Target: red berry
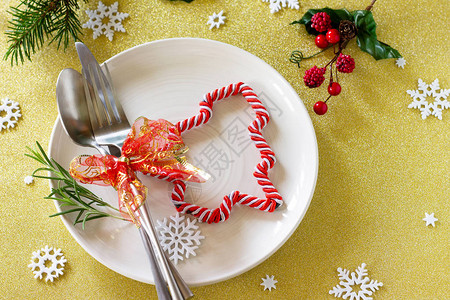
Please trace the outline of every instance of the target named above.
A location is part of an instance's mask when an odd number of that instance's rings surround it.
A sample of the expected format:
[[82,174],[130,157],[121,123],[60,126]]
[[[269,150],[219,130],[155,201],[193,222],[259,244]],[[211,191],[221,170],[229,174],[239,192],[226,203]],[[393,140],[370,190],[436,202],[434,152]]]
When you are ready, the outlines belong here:
[[328,108],[326,103],[322,101],[317,101],[319,102],[316,102],[313,108],[315,113],[319,115],[322,115],[326,113]]
[[327,40],[325,35],[324,34],[320,34],[316,37],[315,42],[316,46],[322,49],[327,48],[329,44]]
[[340,41],[340,37],[339,32],[337,29],[331,29],[327,31],[326,37],[327,41],[332,44],[338,43]]
[[341,93],[341,88],[340,84],[336,82],[332,82],[328,87],[328,91],[330,95],[335,96],[336,96]]
[[319,12],[315,14],[314,14],[311,19],[311,27],[315,29],[316,31],[320,32],[324,32],[331,28],[331,18],[327,13],[323,12]]
[[343,55],[341,52],[336,61],[336,68],[339,72],[346,73],[350,73],[354,70],[355,66],[355,62],[353,58],[349,55]]
[[310,69],[306,71],[304,77],[304,81],[305,85],[311,88],[319,87],[323,82],[325,79],[324,75],[326,71],[326,68],[317,68],[317,66],[315,66]]

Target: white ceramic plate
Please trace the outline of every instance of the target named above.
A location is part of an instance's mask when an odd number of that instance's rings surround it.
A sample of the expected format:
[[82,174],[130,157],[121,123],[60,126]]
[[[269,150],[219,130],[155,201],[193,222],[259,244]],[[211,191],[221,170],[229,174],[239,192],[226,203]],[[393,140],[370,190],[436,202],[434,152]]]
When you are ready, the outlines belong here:
[[[132,48],[113,57],[107,61],[116,91],[129,119],[133,120],[142,115],[152,119],[164,118],[174,123],[197,114],[199,110],[198,104],[205,93],[229,84],[242,81],[251,86],[271,114],[271,119],[263,133],[276,154],[277,163],[268,175],[284,198],[285,204],[273,213],[267,213],[243,206],[235,206],[228,221],[217,224],[198,224],[205,238],[194,256],[178,263],[178,269],[189,285],[205,285],[225,280],[249,270],[269,257],[286,241],[295,230],[304,216],[314,192],[318,168],[318,151],[313,126],[306,110],[297,94],[285,79],[268,64],[251,54],[236,47],[215,41],[200,39],[181,38],[156,41]],[[183,134],[184,141],[190,148],[187,156],[190,162],[210,172],[213,177],[206,183],[189,186],[186,193],[187,201],[209,207],[216,207],[224,196],[235,190],[259,196],[264,196],[252,175],[254,167],[259,160],[259,156],[248,136],[246,128],[253,118],[252,112],[243,97],[235,96],[215,104],[213,117],[209,123]],[[102,219],[88,222],[85,230],[72,224],[72,217],[63,217],[63,222],[76,240],[90,255],[109,268],[125,276],[147,283],[154,282],[142,243],[137,230],[132,224],[112,219]],[[140,176],[149,189],[148,205],[154,219],[162,219],[177,213],[169,199],[171,184],[157,179]],[[95,150],[75,145],[65,133],[58,118],[53,131],[50,146],[50,155],[66,168],[72,158],[80,154],[95,154]],[[117,205],[117,194],[111,187],[87,186],[108,202]]]

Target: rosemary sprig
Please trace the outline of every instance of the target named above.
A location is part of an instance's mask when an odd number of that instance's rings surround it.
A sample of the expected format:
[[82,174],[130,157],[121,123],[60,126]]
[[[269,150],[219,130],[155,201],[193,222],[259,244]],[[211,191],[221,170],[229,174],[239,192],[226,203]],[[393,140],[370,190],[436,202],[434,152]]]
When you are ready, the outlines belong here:
[[[31,154],[25,153],[26,156],[35,160],[44,165],[44,167],[37,168],[32,174],[33,177],[54,180],[58,188],[52,188],[51,193],[43,199],[55,200],[59,202],[61,207],[67,206],[72,208],[50,215],[52,217],[73,213],[78,213],[73,224],[82,223],[83,230],[87,221],[107,217],[111,217],[124,220],[119,214],[112,214],[98,208],[109,209],[116,213],[120,212],[117,208],[109,204],[93,193],[79,184],[71,177],[70,173],[66,170],[52,158],[49,158],[39,143],[37,141],[34,149],[26,147]],[[38,175],[43,172],[48,172],[48,175]]]

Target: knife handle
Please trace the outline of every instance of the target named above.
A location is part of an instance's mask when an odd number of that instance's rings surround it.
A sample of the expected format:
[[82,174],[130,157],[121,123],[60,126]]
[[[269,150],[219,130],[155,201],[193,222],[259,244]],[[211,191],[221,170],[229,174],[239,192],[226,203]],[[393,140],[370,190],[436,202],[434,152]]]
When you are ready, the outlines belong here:
[[170,300],[172,299],[167,288],[167,284],[163,277],[159,268],[152,250],[152,246],[145,231],[140,226],[139,231],[140,235],[149,259],[151,270],[154,278],[155,286],[159,300]]
[[[149,213],[144,202],[144,204],[139,207],[141,226],[144,229],[151,244],[151,249],[159,268],[168,286],[172,299],[177,300],[184,300],[192,297],[193,293],[189,288],[169,259],[166,256],[159,243],[157,236],[156,231]],[[130,184],[133,193],[137,195],[138,192],[134,184]]]

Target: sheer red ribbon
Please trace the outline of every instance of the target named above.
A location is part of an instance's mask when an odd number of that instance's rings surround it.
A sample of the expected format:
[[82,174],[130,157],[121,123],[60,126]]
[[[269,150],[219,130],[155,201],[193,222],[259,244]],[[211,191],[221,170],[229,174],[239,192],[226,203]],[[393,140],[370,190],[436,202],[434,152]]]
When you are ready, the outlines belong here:
[[136,175],[137,171],[171,181],[178,180],[197,182],[205,182],[209,175],[188,163],[183,155],[188,150],[183,141],[179,129],[168,121],[161,119],[154,121],[141,116],[134,123],[122,148],[122,154],[120,158],[110,155],[94,155],[90,156],[82,155],[74,158],[70,164],[70,173],[78,182],[101,185],[111,185],[118,191],[119,201],[119,208],[124,216],[131,219],[136,225],[140,226],[138,209],[146,199],[147,189],[139,180]]

